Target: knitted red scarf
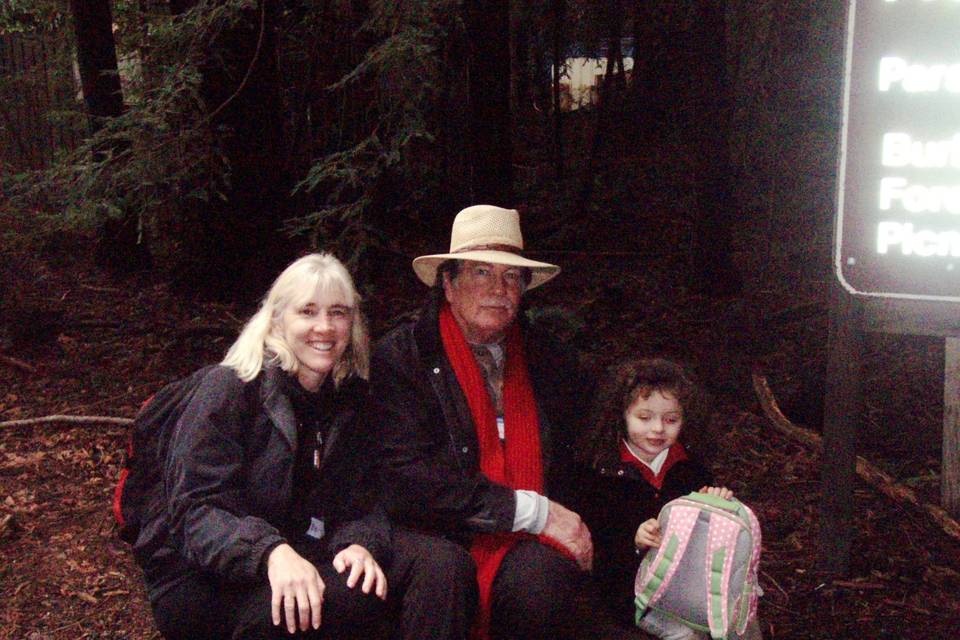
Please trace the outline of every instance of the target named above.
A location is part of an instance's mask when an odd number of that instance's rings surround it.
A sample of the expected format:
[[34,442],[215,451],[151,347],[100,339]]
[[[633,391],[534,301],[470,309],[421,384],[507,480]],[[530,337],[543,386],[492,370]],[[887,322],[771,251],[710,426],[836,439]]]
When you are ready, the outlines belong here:
[[[467,400],[477,432],[481,472],[493,482],[515,489],[532,490],[542,494],[544,487],[537,407],[527,368],[520,329],[515,322],[507,331],[503,389],[503,406],[506,441],[502,445],[497,430],[495,409],[487,391],[484,378],[470,348],[447,303],[440,313],[440,333],[445,351]],[[485,638],[489,635],[490,612],[492,585],[501,562],[508,551],[528,534],[512,533],[497,533],[477,535],[470,550],[476,563],[480,598],[479,616],[474,628],[474,637]],[[557,544],[544,540],[553,547]]]
[[670,468],[676,463],[688,458],[686,451],[681,443],[676,442],[671,446],[659,473],[655,474],[651,468],[638,459],[634,455],[628,448],[625,442],[621,438],[620,445],[620,458],[621,462],[627,463],[638,469],[645,480],[657,490],[661,489],[666,475]]

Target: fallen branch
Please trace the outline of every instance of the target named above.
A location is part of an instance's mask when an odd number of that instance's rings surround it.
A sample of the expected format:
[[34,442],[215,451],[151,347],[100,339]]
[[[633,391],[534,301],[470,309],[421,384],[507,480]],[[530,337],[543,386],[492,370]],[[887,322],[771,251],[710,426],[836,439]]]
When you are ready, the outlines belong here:
[[928,617],[934,615],[931,610],[925,609],[903,602],[885,598],[881,602],[892,606],[909,610]]
[[[922,502],[914,491],[897,483],[893,477],[870,463],[861,456],[856,456],[856,473],[865,481],[889,498],[897,502],[906,502],[925,512],[952,538],[960,540],[960,524],[955,520],[940,506]],[[753,373],[753,384],[755,392],[764,414],[776,429],[792,438],[821,452],[823,448],[822,438],[819,434],[794,424],[783,415],[765,377],[757,373]]]
[[115,287],[99,286],[90,285],[81,283],[80,286],[83,289],[100,293],[121,293],[120,289]]
[[130,425],[134,420],[129,418],[105,416],[82,416],[60,415],[51,415],[42,417],[12,420],[0,422],[0,427],[13,427],[53,423],[82,424],[95,423],[102,424]]
[[36,373],[36,368],[28,363],[12,357],[0,354],[0,362],[29,373]]
[[831,585],[854,590],[877,590],[888,589],[889,585],[883,583],[873,582],[858,582],[854,580],[833,580]]

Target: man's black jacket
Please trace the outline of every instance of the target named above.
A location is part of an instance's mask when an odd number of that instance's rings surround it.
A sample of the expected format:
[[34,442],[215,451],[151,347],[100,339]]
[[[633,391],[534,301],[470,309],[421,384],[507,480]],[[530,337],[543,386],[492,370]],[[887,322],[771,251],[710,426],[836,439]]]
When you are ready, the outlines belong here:
[[[516,500],[514,490],[490,481],[480,472],[478,440],[468,404],[442,346],[438,325],[439,302],[433,301],[422,311],[419,319],[400,325],[379,341],[373,353],[371,368],[371,393],[381,432],[383,470],[388,509],[395,521],[465,542],[475,532],[511,531],[513,525]],[[568,479],[572,469],[572,450],[584,412],[585,382],[574,354],[536,326],[522,321],[526,359],[538,409],[546,496],[563,504],[569,494]]]

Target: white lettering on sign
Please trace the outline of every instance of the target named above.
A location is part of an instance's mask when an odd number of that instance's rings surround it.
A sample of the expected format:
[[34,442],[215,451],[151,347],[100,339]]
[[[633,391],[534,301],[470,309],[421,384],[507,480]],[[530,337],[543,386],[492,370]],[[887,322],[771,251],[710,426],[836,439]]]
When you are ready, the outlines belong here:
[[878,224],[877,253],[885,254],[898,247],[901,254],[907,256],[914,255],[922,257],[938,256],[943,257],[949,256],[960,257],[960,232],[955,230],[943,231],[935,231],[928,229],[916,230],[912,223],[903,223],[891,221],[883,221]]
[[880,186],[879,209],[884,210],[889,210],[897,205],[909,212],[918,214],[948,212],[952,214],[960,214],[960,185],[941,185],[929,186],[909,183],[905,177],[886,177],[881,179]]
[[960,93],[960,63],[952,64],[939,64],[927,65],[915,63],[911,65],[901,57],[882,57],[879,64],[878,87],[881,92],[888,92],[898,88],[907,93],[929,93],[944,90],[950,93]]
[[947,140],[922,141],[913,139],[912,135],[905,133],[887,133],[883,135],[882,152],[882,165],[888,167],[939,168],[955,168],[960,169],[960,133]]

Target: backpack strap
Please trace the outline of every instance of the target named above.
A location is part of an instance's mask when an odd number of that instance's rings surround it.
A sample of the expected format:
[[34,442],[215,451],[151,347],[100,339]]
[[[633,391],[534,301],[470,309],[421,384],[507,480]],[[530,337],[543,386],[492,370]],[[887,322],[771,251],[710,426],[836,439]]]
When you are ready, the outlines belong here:
[[720,639],[726,637],[729,621],[729,613],[724,605],[728,598],[731,571],[736,542],[740,527],[736,522],[722,517],[711,517],[709,522],[708,537],[705,562],[708,581],[707,615],[711,638]]
[[677,568],[679,559],[683,556],[699,513],[699,509],[693,506],[673,505],[669,512],[669,539],[659,547],[652,561],[642,563],[635,580],[635,591],[638,616],[661,597]]
[[758,582],[759,570],[759,563],[761,551],[761,529],[758,519],[750,508],[740,502],[739,511],[742,519],[749,524],[753,547],[748,569],[748,579],[738,608],[737,631],[739,635],[743,635],[750,620],[756,618],[759,598],[762,593]]

